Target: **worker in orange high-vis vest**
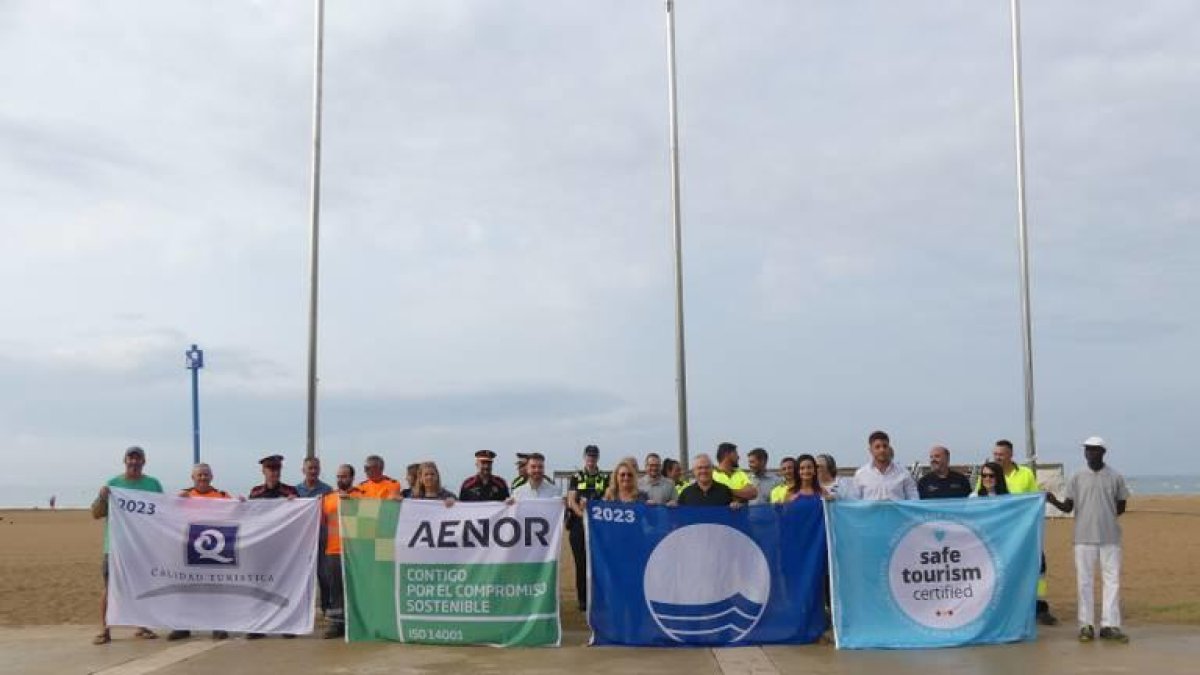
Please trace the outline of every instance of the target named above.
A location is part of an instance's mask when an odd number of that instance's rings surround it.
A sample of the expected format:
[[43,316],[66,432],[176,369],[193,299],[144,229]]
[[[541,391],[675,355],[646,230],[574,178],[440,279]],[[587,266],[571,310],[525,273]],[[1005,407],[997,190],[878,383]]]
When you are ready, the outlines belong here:
[[[213,474],[211,467],[205,463],[199,463],[193,466],[191,474],[193,486],[180,491],[177,496],[187,498],[222,499],[234,499],[229,493],[212,486]],[[168,635],[167,639],[171,641],[183,639],[190,637],[192,631],[186,630],[172,630]],[[223,640],[228,638],[228,631],[213,631],[212,636],[213,640]]]
[[399,482],[384,474],[384,459],[377,455],[369,455],[364,462],[364,471],[367,477],[358,486],[364,497],[383,499],[392,499],[401,495],[402,487]]
[[347,464],[342,464],[336,471],[336,490],[323,496],[322,501],[322,512],[327,531],[326,546],[323,566],[319,571],[329,590],[329,605],[326,614],[329,624],[322,636],[327,639],[342,637],[345,633],[344,595],[341,558],[342,550],[342,540],[340,534],[339,503],[342,498],[364,498],[368,494],[353,484],[355,475],[354,468]]

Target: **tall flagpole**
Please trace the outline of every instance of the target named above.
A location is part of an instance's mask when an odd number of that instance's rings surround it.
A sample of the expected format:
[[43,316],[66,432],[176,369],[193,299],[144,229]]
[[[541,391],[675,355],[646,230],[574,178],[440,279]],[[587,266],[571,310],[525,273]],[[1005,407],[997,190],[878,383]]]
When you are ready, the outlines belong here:
[[316,457],[317,343],[318,334],[319,240],[321,141],[322,115],[324,0],[315,0],[315,41],[313,84],[313,113],[310,204],[310,284],[308,330],[306,458]]
[[689,466],[687,400],[683,292],[682,241],[680,201],[677,94],[675,44],[675,13],[674,0],[666,0],[669,97],[671,188],[675,285],[675,329],[678,438],[680,463],[686,472]]
[[1011,0],[1011,24],[1015,123],[1018,230],[1020,254],[1020,283],[1024,381],[1026,457],[1029,464],[1036,464],[1037,454],[1034,415],[1035,405],[1029,277],[1029,264],[1025,180],[1025,142],[1020,27],[1020,0]]

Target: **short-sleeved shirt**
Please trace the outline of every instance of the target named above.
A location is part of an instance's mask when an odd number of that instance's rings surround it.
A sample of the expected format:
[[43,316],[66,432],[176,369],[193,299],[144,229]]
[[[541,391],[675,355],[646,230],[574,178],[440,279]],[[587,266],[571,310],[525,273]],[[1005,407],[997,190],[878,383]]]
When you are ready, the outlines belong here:
[[363,493],[362,496],[367,498],[382,499],[393,499],[397,494],[401,493],[401,485],[396,480],[384,475],[377,481],[367,479],[361,482],[357,487]]
[[558,498],[562,496],[558,486],[554,484],[552,480],[544,478],[539,485],[535,486],[527,480],[512,490],[512,497],[518,501],[529,499],[549,499]]
[[968,497],[972,491],[968,477],[958,472],[951,470],[944,479],[931,472],[922,477],[918,482],[918,491],[921,499],[955,498]]
[[682,506],[729,506],[734,500],[734,496],[730,486],[714,481],[707,492],[701,489],[698,483],[693,482],[687,486],[679,496],[678,504]]
[[1128,500],[1129,493],[1125,480],[1121,474],[1106,465],[1099,471],[1084,468],[1072,476],[1066,484],[1065,497],[1074,501],[1074,544],[1119,545],[1121,541],[1121,530],[1117,517],[1117,501]]
[[[1011,471],[1005,473],[1005,483],[1010,494],[1034,493],[1039,491],[1036,476],[1030,468],[1014,463]],[[980,487],[981,479],[976,481],[974,489],[977,493]]]
[[249,499],[275,499],[293,497],[297,496],[296,489],[292,486],[280,483],[273,487],[267,487],[266,484],[261,484],[252,488],[248,496]]
[[304,482],[302,482],[294,486],[298,497],[303,498],[320,497],[333,491],[331,486],[319,480],[316,485],[310,489]]
[[769,503],[774,504],[781,504],[786,502],[788,493],[790,486],[784,482],[772,488],[769,495]]
[[503,501],[509,498],[510,493],[506,482],[500,477],[493,475],[485,480],[477,474],[464,481],[460,487],[459,500],[466,502]]
[[[105,484],[109,487],[144,491],[156,493],[162,493],[163,491],[161,484],[157,479],[143,474],[138,480],[128,480],[123,473],[108,480]],[[108,524],[106,519],[105,525],[104,550],[105,555],[109,552],[109,545]]]
[[648,476],[642,476],[638,482],[638,489],[646,493],[647,499],[659,504],[665,504],[676,500],[678,494],[675,486],[673,482],[662,475],[653,480]]
[[715,466],[712,471],[713,480],[726,486],[735,491],[752,485],[752,481],[746,472],[740,469],[734,469],[731,473],[726,474]]
[[[776,473],[767,471],[761,474],[747,473],[748,479],[758,490],[758,494],[754,499],[749,501],[750,504],[766,504],[770,503],[770,495],[775,488],[784,483],[783,479]],[[714,471],[714,476],[719,472]]]
[[859,468],[855,473],[849,497],[856,499],[879,501],[898,501],[919,498],[917,486],[910,473],[893,462],[882,473],[872,462]]

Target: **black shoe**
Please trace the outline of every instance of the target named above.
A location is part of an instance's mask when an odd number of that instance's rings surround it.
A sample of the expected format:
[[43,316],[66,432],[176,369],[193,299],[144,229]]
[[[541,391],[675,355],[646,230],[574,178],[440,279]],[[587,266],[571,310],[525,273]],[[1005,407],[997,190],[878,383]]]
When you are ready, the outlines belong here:
[[174,641],[178,640],[185,639],[191,636],[191,632],[187,630],[172,630],[168,635],[166,639],[169,641]]
[[212,635],[212,639],[217,641],[222,640],[228,639],[229,633],[225,631],[213,631]]
[[1102,627],[1098,634],[1101,640],[1111,641],[1124,644],[1129,642],[1129,637],[1120,630],[1122,629],[1115,627]]
[[285,639],[295,639],[297,636],[294,634],[284,634],[281,636]]
[[245,635],[245,639],[250,640],[255,640],[264,638],[266,634],[260,633],[248,633]]
[[1046,611],[1038,612],[1036,616],[1037,623],[1044,626],[1054,626],[1059,624],[1059,620],[1047,610]]
[[329,625],[322,634],[323,639],[332,639],[344,637],[345,633],[344,624],[333,623]]

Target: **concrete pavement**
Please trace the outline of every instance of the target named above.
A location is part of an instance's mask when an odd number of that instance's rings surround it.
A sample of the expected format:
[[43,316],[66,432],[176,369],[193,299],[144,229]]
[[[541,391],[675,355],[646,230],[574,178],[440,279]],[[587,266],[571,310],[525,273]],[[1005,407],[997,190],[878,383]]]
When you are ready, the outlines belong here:
[[237,638],[215,644],[206,636],[177,642],[134,640],[130,629],[114,629],[114,642],[101,647],[89,644],[95,628],[84,626],[0,627],[0,673],[28,675],[83,673],[107,675],[207,675],[248,672],[315,675],[353,673],[470,673],[477,675],[508,673],[560,673],[610,675],[617,673],[759,674],[786,673],[886,673],[890,675],[975,674],[1048,673],[1068,675],[1088,673],[1178,675],[1200,672],[1200,629],[1192,626],[1131,626],[1131,644],[1077,643],[1073,627],[1044,628],[1036,643],[919,651],[839,651],[823,645],[727,649],[643,649],[585,646],[587,634],[578,630],[566,632],[562,649],[499,649],[483,647],[436,647],[373,643],[349,644],[310,637],[288,640],[276,638],[250,642]]

